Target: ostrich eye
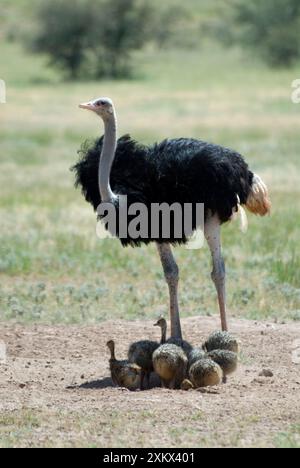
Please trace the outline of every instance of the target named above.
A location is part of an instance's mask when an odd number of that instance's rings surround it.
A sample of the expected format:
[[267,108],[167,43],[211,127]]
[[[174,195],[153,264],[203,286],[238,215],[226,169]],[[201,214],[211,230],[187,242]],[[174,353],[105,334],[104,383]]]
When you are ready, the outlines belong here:
[[106,105],[106,101],[100,100],[98,101],[97,101],[96,105],[99,106],[101,105],[104,106]]

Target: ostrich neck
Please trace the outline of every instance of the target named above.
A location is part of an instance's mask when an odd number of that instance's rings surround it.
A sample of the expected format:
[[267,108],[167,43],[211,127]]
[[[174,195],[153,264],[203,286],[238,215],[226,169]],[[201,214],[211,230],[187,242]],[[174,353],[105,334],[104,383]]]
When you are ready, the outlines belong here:
[[162,328],[161,344],[164,344],[166,341],[166,335],[167,331],[165,327]]
[[104,122],[105,131],[103,144],[102,151],[100,156],[99,171],[98,175],[99,187],[102,202],[112,202],[116,197],[111,188],[110,183],[110,178],[112,165],[114,160],[117,143],[117,123],[115,113],[109,119],[105,119]]
[[114,361],[116,360],[115,353],[115,348],[113,345],[110,349],[111,355],[111,359],[109,360]]

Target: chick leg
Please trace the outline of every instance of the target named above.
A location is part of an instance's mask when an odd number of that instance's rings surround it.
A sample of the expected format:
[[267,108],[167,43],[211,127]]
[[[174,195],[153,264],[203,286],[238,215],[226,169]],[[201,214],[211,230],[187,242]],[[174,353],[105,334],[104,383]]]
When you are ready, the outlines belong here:
[[169,384],[169,389],[174,390],[176,389],[176,378],[177,377],[173,378]]
[[151,372],[146,372],[146,388],[149,389],[150,387],[150,382]]
[[144,384],[145,372],[143,371],[141,371],[140,380],[140,390],[143,390],[144,386]]
[[161,387],[164,389],[168,389],[169,387],[168,382],[163,379],[161,379]]
[[178,301],[178,293],[179,271],[177,264],[173,255],[171,247],[167,242],[163,244],[157,244],[158,250],[163,268],[166,280],[168,285],[170,298],[170,310],[171,332],[171,337],[182,339],[182,337]]
[[224,261],[222,257],[221,244],[221,227],[219,219],[217,216],[213,216],[206,221],[204,230],[206,239],[208,243],[211,253],[213,262],[213,266],[212,279],[216,287],[218,298],[221,321],[222,330],[227,331],[228,329],[226,311],[226,282],[225,265]]

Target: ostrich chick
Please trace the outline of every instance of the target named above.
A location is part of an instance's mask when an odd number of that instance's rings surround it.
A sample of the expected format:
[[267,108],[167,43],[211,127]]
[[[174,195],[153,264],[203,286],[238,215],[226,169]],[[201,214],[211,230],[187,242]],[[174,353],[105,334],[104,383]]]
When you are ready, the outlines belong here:
[[232,351],[233,352],[238,353],[239,349],[238,343],[234,336],[228,332],[220,331],[218,331],[211,334],[208,339],[203,345],[203,349],[208,352],[219,349],[224,350]]
[[220,366],[223,372],[223,383],[226,383],[227,379],[227,376],[235,372],[237,368],[238,364],[238,358],[237,353],[231,351],[218,349],[220,350],[215,350],[208,353],[207,356]]
[[189,368],[196,362],[202,359],[206,358],[207,355],[206,352],[199,348],[193,348],[191,352],[189,353],[188,360]]
[[172,389],[179,388],[186,375],[187,370],[188,360],[186,355],[182,348],[174,344],[167,343],[162,345],[154,352],[153,357],[153,364],[155,372],[159,375],[163,387]]
[[[129,362],[134,363],[141,368],[141,372],[140,389],[143,390],[143,385],[144,379],[146,376],[147,384],[147,388],[149,388],[150,378],[151,373],[154,370],[152,357],[155,350],[159,347],[159,343],[154,341],[146,340],[141,341],[137,342],[131,344],[128,351],[128,358]],[[161,318],[153,325],[161,327],[161,339],[160,344],[165,343],[166,339],[167,324],[165,319]]]
[[189,378],[195,389],[196,388],[205,387],[219,385],[221,382],[223,375],[222,370],[219,365],[210,359],[206,358],[205,359],[201,359],[195,362],[191,367],[189,371]]
[[153,356],[154,369],[161,379],[163,387],[178,388],[184,378],[187,371],[188,361],[187,356],[192,348],[189,343],[179,338],[170,337],[166,342],[167,328],[167,321],[161,317],[155,325],[161,327],[162,333],[161,343],[162,345]]
[[138,365],[141,369],[140,389],[143,390],[144,388],[144,380],[146,376],[146,387],[149,388],[150,376],[153,371],[153,363],[152,358],[154,351],[158,348],[159,344],[156,342],[148,340],[144,340],[131,344],[128,351],[128,358],[129,362]]
[[182,348],[182,349],[186,355],[188,357],[193,348],[191,344],[184,340],[180,338],[170,337],[167,341],[168,344],[172,344]]
[[162,317],[153,325],[161,327],[162,332],[162,336],[161,343],[162,344],[166,343],[175,345],[183,349],[183,350],[187,357],[188,357],[193,348],[191,344],[181,338],[171,337],[166,340],[167,330],[167,324],[166,320]]
[[135,389],[138,385],[140,377],[140,367],[125,360],[121,361],[117,360],[115,356],[115,344],[112,340],[107,343],[107,347],[109,348],[111,355],[109,362],[111,374],[111,377],[115,385],[126,388],[131,390]]

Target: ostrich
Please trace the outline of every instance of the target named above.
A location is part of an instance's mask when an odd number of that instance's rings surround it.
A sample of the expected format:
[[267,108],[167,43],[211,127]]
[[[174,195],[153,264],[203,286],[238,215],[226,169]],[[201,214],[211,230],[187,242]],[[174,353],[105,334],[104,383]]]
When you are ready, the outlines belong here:
[[187,390],[193,388],[199,388],[219,385],[221,382],[223,376],[223,372],[219,364],[208,358],[203,358],[198,360],[192,364],[189,370],[189,379],[185,379],[181,384],[181,390]]
[[237,353],[231,351],[219,349],[207,353],[207,357],[212,360],[220,366],[223,372],[223,383],[227,383],[227,376],[235,372],[238,366],[238,357]]
[[153,354],[159,346],[165,343],[166,339],[167,325],[165,319],[161,318],[153,325],[161,327],[161,338],[160,343],[154,341],[148,340],[144,340],[132,343],[129,347],[128,354],[128,358],[129,362],[134,363],[139,366],[141,370],[140,389],[143,390],[144,386],[144,379],[146,376],[146,382],[147,388],[149,388],[150,382],[150,376],[153,371],[153,362],[152,358]]
[[175,344],[166,343],[157,348],[153,355],[153,366],[156,373],[160,378],[163,388],[175,389],[180,388],[181,383],[185,379],[187,371],[188,364],[188,360],[186,355],[183,349]]
[[227,332],[222,332],[218,331],[212,333],[202,347],[203,350],[208,352],[216,350],[227,350],[235,353],[239,353],[239,346],[238,342],[234,336]]
[[193,348],[191,352],[189,353],[188,358],[188,362],[189,368],[196,362],[202,359],[205,359],[207,356],[205,351],[199,348]]
[[[205,219],[204,234],[211,251],[213,267],[212,278],[217,291],[222,331],[228,331],[226,310],[225,267],[221,250],[221,225],[232,219],[233,213],[238,211],[241,205],[245,205],[251,212],[263,216],[270,212],[270,204],[267,188],[260,177],[251,172],[241,155],[226,148],[191,138],[167,139],[160,143],[149,146],[140,145],[127,135],[117,140],[117,122],[115,109],[112,101],[108,98],[99,98],[80,105],[80,108],[90,110],[103,120],[105,131],[104,136],[99,139],[90,147],[83,146],[81,150],[81,158],[73,168],[76,174],[76,185],[81,187],[86,200],[97,210],[100,203],[112,204],[119,210],[121,195],[127,195],[128,206],[139,201],[148,207],[153,203],[167,203],[171,205],[175,202],[182,204],[187,203],[203,203],[205,207]],[[188,243],[188,239],[183,235],[180,239],[170,236],[169,240],[162,236],[154,239],[150,237],[134,239],[128,234],[127,238],[120,238],[122,245],[138,246],[144,243],[156,242],[169,290],[170,304],[171,337],[182,340],[178,300],[179,269],[172,253],[172,245]],[[193,219],[193,230],[198,227]]]
[[115,385],[129,389],[134,389],[137,387],[140,377],[141,370],[139,366],[126,360],[121,361],[116,359],[115,352],[115,341],[111,340],[107,342],[107,346],[110,352],[110,357],[109,362],[112,380]]
[[167,331],[167,323],[165,319],[166,318],[161,317],[154,326],[159,326],[162,330],[162,337],[161,344],[170,344],[175,345],[181,348],[186,355],[188,357],[193,348],[191,344],[185,340],[181,338],[176,338],[171,336],[170,338],[166,339]]

